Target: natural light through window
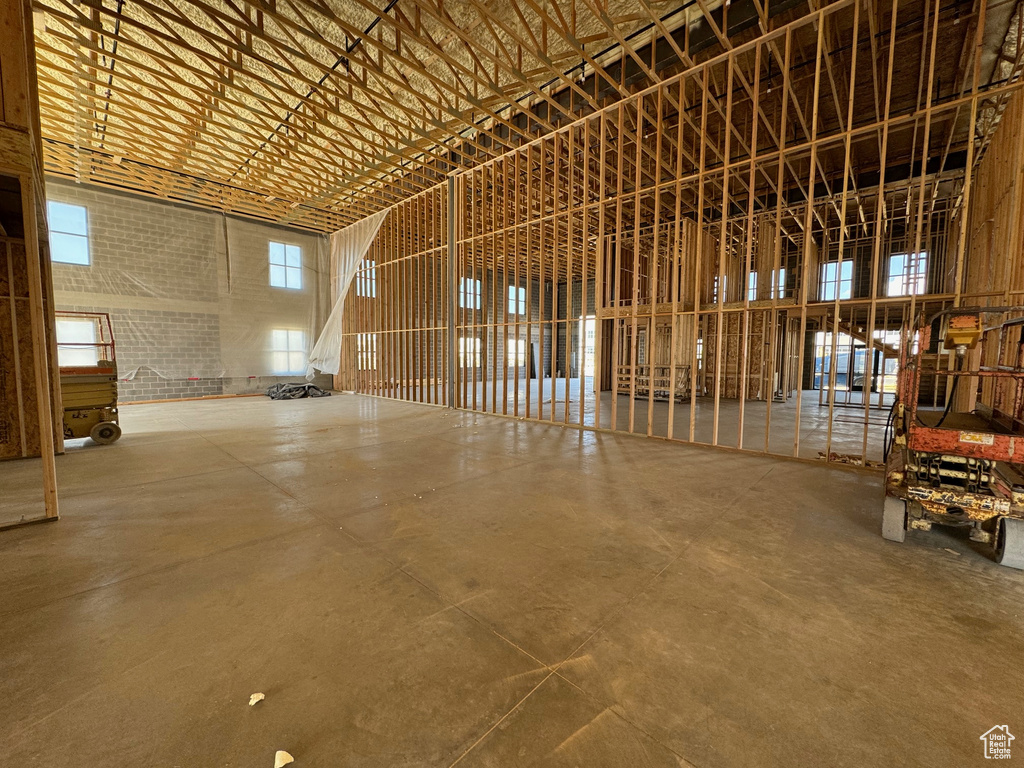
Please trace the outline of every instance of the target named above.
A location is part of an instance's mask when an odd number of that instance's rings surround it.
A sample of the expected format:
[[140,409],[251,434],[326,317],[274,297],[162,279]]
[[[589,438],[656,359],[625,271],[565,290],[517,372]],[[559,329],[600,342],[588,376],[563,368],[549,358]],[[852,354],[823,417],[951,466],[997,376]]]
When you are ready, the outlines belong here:
[[509,340],[507,365],[510,367],[517,367],[525,365],[526,359],[526,343],[525,339],[514,339]]
[[305,334],[302,330],[282,329],[274,329],[271,333],[271,362],[273,375],[292,375],[304,373],[306,360]]
[[776,278],[776,284],[773,289],[773,299],[779,299],[784,298],[785,293],[786,273],[786,268],[780,268],[777,273]]
[[460,278],[459,301],[459,306],[463,308],[480,309],[481,305],[481,281],[464,277]]
[[96,323],[90,319],[66,319],[57,318],[56,323],[56,335],[58,354],[58,362],[59,366],[78,367],[89,367],[97,365],[99,350],[97,345]]
[[270,286],[297,290],[302,288],[302,264],[301,247],[294,245],[275,242],[269,242]]
[[471,367],[475,368],[480,366],[480,339],[476,338],[459,338],[459,359],[460,367]]
[[51,255],[51,261],[77,265],[90,265],[87,208],[78,205],[49,201],[47,205],[47,214]]
[[887,295],[891,297],[899,296],[918,295],[925,293],[928,261],[928,255],[925,251],[917,254],[894,254],[889,257],[888,285]]
[[826,262],[821,264],[820,273],[819,299],[824,301],[848,299],[852,297],[853,268],[853,260],[847,260],[840,262]]
[[359,370],[375,370],[377,367],[377,359],[376,355],[377,347],[377,335],[374,333],[361,333],[357,335],[357,350],[358,366]]
[[373,298],[376,297],[376,265],[374,260],[370,259],[363,259],[356,277],[357,296]]
[[748,276],[748,300],[753,301],[757,300],[757,288],[758,276],[756,272],[751,272]]
[[508,286],[508,313],[511,315],[526,315],[526,288],[517,286]]

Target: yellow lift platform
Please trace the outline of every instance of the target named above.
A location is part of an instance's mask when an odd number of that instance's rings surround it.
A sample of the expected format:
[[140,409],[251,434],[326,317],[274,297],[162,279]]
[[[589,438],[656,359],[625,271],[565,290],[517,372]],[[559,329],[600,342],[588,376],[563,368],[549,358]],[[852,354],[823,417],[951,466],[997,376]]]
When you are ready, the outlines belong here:
[[89,437],[98,444],[111,444],[121,436],[117,409],[118,381],[114,341],[109,315],[100,313],[56,311],[56,317],[59,365],[64,416],[63,421],[64,437],[68,439]]

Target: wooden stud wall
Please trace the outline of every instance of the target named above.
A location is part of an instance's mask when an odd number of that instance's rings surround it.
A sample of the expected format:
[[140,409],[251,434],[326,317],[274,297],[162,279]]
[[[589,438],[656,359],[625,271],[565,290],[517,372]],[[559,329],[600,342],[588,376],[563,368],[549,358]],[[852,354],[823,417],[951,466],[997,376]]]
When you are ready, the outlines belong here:
[[[979,112],[1010,97],[1005,131],[1020,145],[1018,80],[985,85],[979,79],[984,2],[963,26],[937,0],[839,0],[736,46],[722,36],[724,52],[678,75],[455,177],[455,283],[460,287],[450,327],[459,340],[455,407],[778,454],[865,464],[881,460],[881,429],[893,397],[885,373],[896,358],[898,329],[950,305],[990,300],[991,290],[975,290],[965,255],[985,248],[979,221],[968,227],[979,149],[990,138],[977,132]],[[891,258],[927,253],[927,269],[903,279],[910,291],[889,291]],[[594,380],[584,378],[577,339],[583,315],[594,315]],[[999,189],[1020,181],[1007,175],[1012,162],[990,148],[980,175]],[[999,229],[1008,239],[1002,257],[1018,277],[1024,268],[1018,234],[1008,222]],[[955,38],[964,54],[952,78],[936,52]],[[386,388],[360,390],[416,400],[386,375]],[[866,373],[840,371],[843,355],[865,360]],[[523,311],[508,297],[508,286],[526,287]],[[402,370],[401,356],[385,350],[380,365]],[[938,383],[929,395],[941,406],[946,388]],[[429,226],[430,215],[414,219],[413,227]],[[355,322],[350,335],[372,327]]]
[[[15,0],[0,4],[0,459],[40,457],[42,500],[36,519],[56,519],[58,515],[54,452],[63,449],[62,431],[53,429],[61,414],[57,369],[52,292],[49,264],[40,135],[32,36],[31,4],[26,0]],[[28,515],[5,521],[0,511],[0,525],[29,522]]]
[[398,204],[390,210],[353,281],[345,308],[341,387],[358,392],[426,403],[446,404],[448,311],[447,262],[447,205],[444,187],[435,187]]
[[[969,224],[969,239],[965,268],[965,289],[968,294],[978,297],[977,302],[993,306],[1016,306],[1024,304],[1024,99],[1016,95],[1007,105],[1001,121],[978,168],[974,198]],[[973,378],[970,390],[959,394],[957,408],[972,409],[981,406],[1006,414],[1018,414],[1024,393],[1016,390],[1011,381]],[[1003,348],[1003,357],[999,358],[999,345],[987,345],[985,359],[976,361],[984,368],[994,369],[1000,366],[1018,367],[1022,365],[1021,348],[1011,340]]]

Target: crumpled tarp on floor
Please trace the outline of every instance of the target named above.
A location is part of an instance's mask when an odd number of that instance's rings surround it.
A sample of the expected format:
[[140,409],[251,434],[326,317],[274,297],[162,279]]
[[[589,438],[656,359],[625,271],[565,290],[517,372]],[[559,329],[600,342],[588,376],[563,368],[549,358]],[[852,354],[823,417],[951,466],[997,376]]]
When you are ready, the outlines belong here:
[[280,383],[272,386],[267,389],[266,395],[274,400],[284,400],[299,399],[309,397],[322,397],[331,396],[330,392],[322,389],[315,385],[307,383]]

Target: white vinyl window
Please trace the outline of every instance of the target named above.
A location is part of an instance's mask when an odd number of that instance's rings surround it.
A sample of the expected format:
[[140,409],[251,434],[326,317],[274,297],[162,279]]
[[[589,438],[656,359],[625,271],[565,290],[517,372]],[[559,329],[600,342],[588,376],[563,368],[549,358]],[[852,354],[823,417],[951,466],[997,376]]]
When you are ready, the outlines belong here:
[[376,355],[377,347],[377,334],[373,333],[361,333],[357,335],[357,348],[358,370],[375,370],[377,367],[377,359]]
[[270,241],[269,245],[270,285],[274,287],[293,289],[297,290],[302,288],[302,255],[300,246]]
[[305,334],[302,330],[282,329],[274,329],[271,333],[271,367],[274,375],[293,375],[305,373],[306,364],[306,349]]
[[919,295],[926,292],[928,257],[926,251],[915,254],[894,254],[889,257],[888,285],[887,296],[898,296]]
[[784,298],[785,293],[786,275],[786,269],[783,267],[778,270],[776,284],[774,288],[773,299],[779,299]]
[[90,265],[87,209],[83,206],[47,201],[47,214],[51,255],[51,261],[77,265]]
[[756,272],[752,272],[748,274],[748,301],[757,301],[757,292],[758,276]]
[[459,306],[464,308],[477,309],[481,309],[481,281],[464,277],[460,278],[459,301]]
[[98,365],[99,346],[97,347],[96,323],[92,319],[70,318],[57,318],[56,323],[56,335],[59,366],[80,367],[89,367]]
[[374,260],[370,259],[363,259],[356,277],[357,296],[375,298],[376,296],[376,265]]
[[459,361],[460,367],[466,368],[467,367],[475,368],[480,366],[481,361],[480,352],[480,338],[459,338]]
[[513,286],[508,286],[508,314],[513,315],[526,315],[526,291],[525,287]]
[[853,260],[846,260],[841,262],[826,262],[820,265],[820,275],[819,300],[828,301],[839,299],[848,299],[852,297],[853,268]]
[[525,366],[526,360],[526,339],[513,339],[509,341],[507,360],[508,367],[516,367]]

